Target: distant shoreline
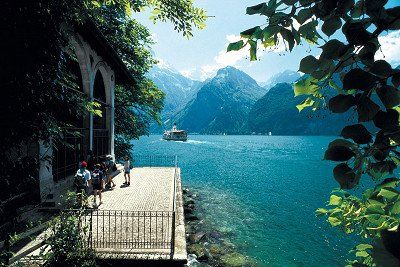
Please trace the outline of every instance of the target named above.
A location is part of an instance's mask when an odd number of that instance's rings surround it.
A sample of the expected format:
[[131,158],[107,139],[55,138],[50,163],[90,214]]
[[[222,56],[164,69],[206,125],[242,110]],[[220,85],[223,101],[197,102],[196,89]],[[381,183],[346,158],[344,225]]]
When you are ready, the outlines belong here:
[[[188,136],[264,136],[271,137],[276,136],[283,137],[288,136],[286,137],[302,136],[307,137],[311,136],[316,137],[333,137],[338,138],[341,136],[337,135],[311,135],[313,134],[307,135],[277,135],[271,134],[273,135],[263,134],[221,134],[213,134],[205,133],[207,134],[188,133]],[[158,136],[158,135],[162,136],[162,133],[151,133],[147,136]]]

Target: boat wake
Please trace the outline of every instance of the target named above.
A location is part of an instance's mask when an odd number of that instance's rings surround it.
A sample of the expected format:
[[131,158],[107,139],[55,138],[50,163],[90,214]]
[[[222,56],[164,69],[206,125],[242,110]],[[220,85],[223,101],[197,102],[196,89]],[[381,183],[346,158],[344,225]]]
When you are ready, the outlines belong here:
[[207,141],[193,140],[190,140],[186,141],[186,143],[191,144],[209,144],[211,143]]

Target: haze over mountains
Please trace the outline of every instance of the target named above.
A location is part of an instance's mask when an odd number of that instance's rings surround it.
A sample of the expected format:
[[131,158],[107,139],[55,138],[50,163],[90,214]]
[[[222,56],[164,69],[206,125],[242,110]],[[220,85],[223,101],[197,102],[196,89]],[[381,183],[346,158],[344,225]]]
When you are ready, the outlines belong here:
[[156,83],[158,87],[166,93],[165,106],[162,115],[163,126],[151,126],[151,133],[160,133],[165,129],[169,129],[175,121],[180,129],[186,129],[189,133],[210,134],[266,134],[271,131],[273,135],[337,135],[342,126],[348,123],[349,116],[333,114],[326,110],[322,110],[315,112],[305,110],[299,113],[296,107],[304,98],[294,97],[292,85],[300,76],[297,72],[287,71],[273,76],[268,82],[261,86],[247,74],[233,67],[228,66],[218,71],[216,76],[203,82],[195,81],[188,78],[171,69],[156,67],[151,70],[149,77]]

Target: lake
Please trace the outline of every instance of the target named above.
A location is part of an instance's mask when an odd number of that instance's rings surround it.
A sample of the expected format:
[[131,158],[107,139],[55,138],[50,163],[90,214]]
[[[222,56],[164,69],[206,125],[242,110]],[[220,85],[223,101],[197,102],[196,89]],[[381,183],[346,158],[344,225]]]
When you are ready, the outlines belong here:
[[195,189],[200,194],[204,220],[217,229],[234,233],[230,241],[236,245],[239,251],[255,259],[263,266],[343,266],[348,256],[348,252],[355,244],[355,236],[346,236],[337,229],[331,228],[324,218],[315,218],[315,210],[319,207],[323,207],[328,199],[332,189],[338,186],[332,176],[333,164],[322,160],[324,151],[328,143],[335,137],[277,136],[208,136],[196,135],[190,136],[188,142],[170,142],[162,140],[160,135],[153,135],[134,142],[134,156],[149,155],[177,155],[182,172],[183,186]]

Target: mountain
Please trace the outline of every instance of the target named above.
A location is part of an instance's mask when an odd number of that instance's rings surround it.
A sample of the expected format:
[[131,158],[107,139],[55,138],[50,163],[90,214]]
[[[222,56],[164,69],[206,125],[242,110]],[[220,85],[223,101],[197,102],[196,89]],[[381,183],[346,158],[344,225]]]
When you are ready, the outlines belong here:
[[[182,75],[177,71],[167,67],[154,66],[146,76],[153,81],[158,87],[161,90],[166,94],[164,102],[164,108],[161,114],[161,118],[163,122],[168,121],[171,117],[174,114],[183,108],[188,102],[194,98],[202,83],[200,81],[192,80]],[[151,132],[161,132],[163,127],[156,125],[152,125]]]
[[262,84],[262,86],[269,90],[271,88],[277,84],[280,83],[292,83],[299,79],[301,77],[299,73],[294,71],[288,70],[286,70],[273,76],[266,82]]
[[259,86],[254,79],[245,73],[232,67],[226,67],[218,71],[215,77],[205,82],[197,93],[196,97],[187,104],[184,109],[175,116],[174,120],[180,128],[187,130],[190,132],[213,134],[219,134],[223,133],[234,134],[248,133],[247,118],[249,112],[256,101],[265,94],[266,89]]
[[[251,132],[264,134],[270,132],[274,135],[338,135],[343,127],[351,122],[356,123],[350,114],[334,114],[326,109],[321,109],[314,112],[307,108],[300,113],[295,106],[300,103],[306,97],[294,97],[293,88],[291,84],[285,83],[279,83],[271,88],[265,95],[254,104],[249,114],[249,127]],[[329,93],[333,95],[334,91]]]

